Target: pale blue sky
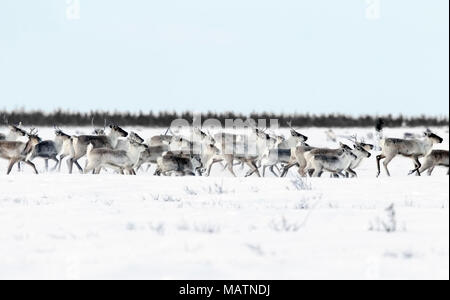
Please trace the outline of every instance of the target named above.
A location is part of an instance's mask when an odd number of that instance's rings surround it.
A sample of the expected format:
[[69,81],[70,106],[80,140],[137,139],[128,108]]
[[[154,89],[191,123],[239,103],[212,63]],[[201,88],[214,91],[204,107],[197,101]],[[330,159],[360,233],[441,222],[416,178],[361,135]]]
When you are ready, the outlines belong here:
[[58,108],[87,111],[92,109],[142,111],[155,110],[235,111],[246,113],[252,111],[370,114],[403,113],[409,115],[428,114],[449,116],[449,0],[381,0],[381,14],[378,20],[366,19],[366,0],[84,0],[80,0],[80,19],[71,21],[66,18],[66,0],[0,0],[0,109],[24,108],[51,110]]

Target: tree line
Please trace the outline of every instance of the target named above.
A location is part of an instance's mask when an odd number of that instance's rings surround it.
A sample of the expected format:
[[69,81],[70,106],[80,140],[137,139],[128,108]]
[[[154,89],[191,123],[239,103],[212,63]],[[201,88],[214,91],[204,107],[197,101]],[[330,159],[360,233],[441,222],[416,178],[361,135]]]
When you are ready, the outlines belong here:
[[[0,115],[3,116],[3,120],[12,123],[17,123],[21,122],[26,126],[88,126],[93,125],[97,127],[101,127],[106,123],[115,123],[124,126],[163,127],[169,127],[173,120],[178,119],[185,119],[192,123],[193,117],[192,112],[183,112],[181,113],[165,111],[156,113],[151,111],[146,113],[142,112],[137,113],[125,112],[110,112],[92,111],[87,113],[58,110],[52,112],[18,110],[14,111],[0,111]],[[428,116],[423,115],[410,117],[400,115],[396,116],[392,115],[377,116],[373,115],[369,115],[353,116],[341,114],[285,114],[263,113],[240,114],[231,112],[221,113],[209,112],[201,114],[202,120],[211,119],[215,119],[220,120],[223,125],[226,119],[241,119],[245,120],[249,118],[256,120],[263,119],[267,120],[267,125],[271,119],[278,119],[280,126],[286,126],[290,120],[295,127],[373,127],[379,119],[383,120],[385,126],[390,127],[399,127],[403,126],[412,127],[420,126],[422,127],[449,126],[449,121],[448,116],[444,117]]]

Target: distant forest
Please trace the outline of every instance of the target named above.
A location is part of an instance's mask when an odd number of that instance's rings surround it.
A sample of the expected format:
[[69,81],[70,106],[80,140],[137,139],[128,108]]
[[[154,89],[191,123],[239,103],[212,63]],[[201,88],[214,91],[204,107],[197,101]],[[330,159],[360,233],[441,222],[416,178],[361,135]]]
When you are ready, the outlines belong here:
[[[151,112],[132,113],[106,112],[95,111],[87,113],[73,112],[59,110],[49,113],[37,111],[16,110],[18,111],[0,111],[0,115],[4,121],[7,120],[11,123],[17,123],[21,122],[26,126],[90,126],[93,122],[95,126],[103,126],[106,120],[107,123],[115,123],[124,126],[161,127],[168,127],[173,120],[181,118],[192,122],[193,116],[191,112],[178,113],[174,112],[161,112],[157,113]],[[212,118],[220,120],[224,124],[224,119],[241,119],[245,120],[249,118],[256,120],[262,119],[266,119],[268,125],[270,119],[278,119],[280,126],[287,126],[287,122],[291,121],[295,127],[373,127],[380,118],[383,119],[385,126],[390,127],[397,127],[406,126],[410,127],[419,126],[425,127],[442,126],[449,126],[449,121],[448,116],[444,117],[422,116],[411,117],[387,115],[383,116],[375,116],[365,115],[357,117],[339,114],[325,114],[321,115],[307,114],[285,114],[261,113],[253,113],[248,115],[229,112],[225,113],[219,113],[209,112],[202,114],[202,121]]]

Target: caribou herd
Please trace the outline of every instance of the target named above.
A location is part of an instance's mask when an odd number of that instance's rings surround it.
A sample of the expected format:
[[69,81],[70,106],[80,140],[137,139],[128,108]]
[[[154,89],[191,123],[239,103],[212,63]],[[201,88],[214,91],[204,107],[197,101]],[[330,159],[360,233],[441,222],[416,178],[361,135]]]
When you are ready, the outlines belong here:
[[[449,151],[441,150],[433,150],[433,145],[443,143],[443,139],[430,131],[425,132],[423,137],[388,138],[383,136],[380,129],[378,145],[367,144],[353,136],[347,139],[351,142],[350,146],[341,142],[336,149],[315,147],[307,144],[308,137],[300,133],[289,123],[290,133],[288,137],[255,127],[251,127],[251,134],[237,134],[226,132],[221,132],[214,134],[200,128],[192,128],[188,137],[173,133],[170,127],[165,134],[152,137],[146,140],[133,131],[129,133],[114,123],[102,129],[95,129],[91,135],[70,135],[55,126],[55,140],[41,140],[36,129],[24,130],[22,124],[8,124],[9,134],[0,134],[0,158],[8,160],[7,174],[11,173],[15,164],[20,169],[21,163],[30,166],[37,175],[38,172],[33,162],[37,158],[45,159],[46,172],[49,168],[49,160],[55,161],[54,170],[61,171],[62,161],[66,160],[68,172],[72,174],[74,164],[81,174],[98,174],[103,170],[111,170],[121,174],[136,175],[137,170],[148,171],[151,165],[156,165],[155,176],[209,176],[214,164],[236,176],[234,167],[238,165],[247,166],[248,170],[245,176],[265,176],[267,168],[273,175],[284,177],[290,169],[295,167],[300,176],[320,177],[324,173],[329,173],[333,177],[356,177],[358,168],[363,160],[370,158],[373,152],[378,150],[382,153],[376,156],[377,176],[381,174],[380,165],[382,160],[387,176],[391,176],[387,165],[398,155],[411,158],[415,166],[409,173],[419,175],[426,171],[430,176],[436,166],[449,167]],[[86,162],[84,169],[80,164],[79,160],[85,156]]]

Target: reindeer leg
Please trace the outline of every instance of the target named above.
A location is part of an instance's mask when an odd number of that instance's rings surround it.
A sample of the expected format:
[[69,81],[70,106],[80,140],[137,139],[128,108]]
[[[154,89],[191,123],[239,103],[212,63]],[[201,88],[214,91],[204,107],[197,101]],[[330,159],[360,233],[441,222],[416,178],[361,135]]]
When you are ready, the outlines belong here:
[[272,166],[268,169],[273,173],[275,177],[279,177],[278,174],[275,173],[274,168],[275,167],[277,166],[275,165]]
[[[277,171],[280,175],[281,173],[281,171],[279,167],[275,164],[274,167]],[[283,165],[280,166],[283,167]],[[277,177],[279,176],[278,174]]]
[[94,172],[95,174],[96,166],[89,164],[88,164],[84,170],[84,174],[89,174],[87,173]]
[[421,174],[428,170],[428,175],[430,176],[434,168],[433,164],[428,160],[427,159],[421,167],[419,171]]
[[81,166],[80,165],[76,159],[74,162],[73,162],[78,169],[81,174],[83,174],[83,170]]
[[347,177],[346,175],[347,179],[349,177],[348,174],[351,174],[352,176],[352,178],[357,177],[357,173],[353,170],[350,168],[349,167],[346,171]]
[[17,161],[16,159],[10,159],[7,171],[7,175],[9,175],[11,172],[14,165]]
[[59,161],[56,156],[54,157],[50,158],[56,162],[55,166],[50,170],[53,172],[56,170],[59,164]]
[[49,165],[49,163],[48,159],[44,159],[45,163],[45,170],[48,174]]
[[267,167],[265,164],[263,167],[263,171],[262,176],[265,177],[265,171]]
[[421,176],[421,172],[420,171],[421,166],[422,166],[420,162],[419,157],[416,157],[415,160],[415,162],[417,166],[416,168],[417,176]]
[[39,173],[36,168],[35,166],[31,161],[27,160],[23,162],[25,162],[25,163],[32,167],[35,173],[35,174],[39,174]]
[[69,158],[66,163],[67,163],[68,171],[69,169],[69,174],[72,174],[73,170],[73,158]]
[[285,177],[287,174],[290,168],[297,164],[297,162],[295,161],[293,162],[291,162],[285,166],[284,166],[283,170],[281,174],[281,177]]
[[316,169],[314,169],[314,172],[309,176],[314,177],[320,177],[322,170],[318,168]]
[[254,174],[255,173],[256,173],[258,177],[262,177],[261,176],[257,167],[255,163],[256,162],[251,161],[247,161],[246,164],[252,169],[247,173],[246,177],[248,177]]
[[63,155],[60,155],[59,159],[58,172],[61,172],[61,167],[63,159],[67,156]]
[[386,172],[389,177],[391,176],[391,175],[388,168],[388,164],[392,161],[395,156],[390,156],[392,157],[386,157],[384,161],[383,162],[384,167]]
[[408,173],[408,175],[410,175],[416,172],[419,177],[421,174],[419,170],[421,168],[421,164],[418,157],[414,157],[412,158],[414,162],[415,168]]
[[206,172],[206,176],[209,177],[211,172],[212,167],[214,162],[214,160],[211,160],[207,162],[207,168],[206,166],[207,171]]
[[375,177],[379,177],[381,173],[380,162],[381,160],[385,158],[385,156],[383,155],[379,155],[376,157],[377,161],[377,176]]

